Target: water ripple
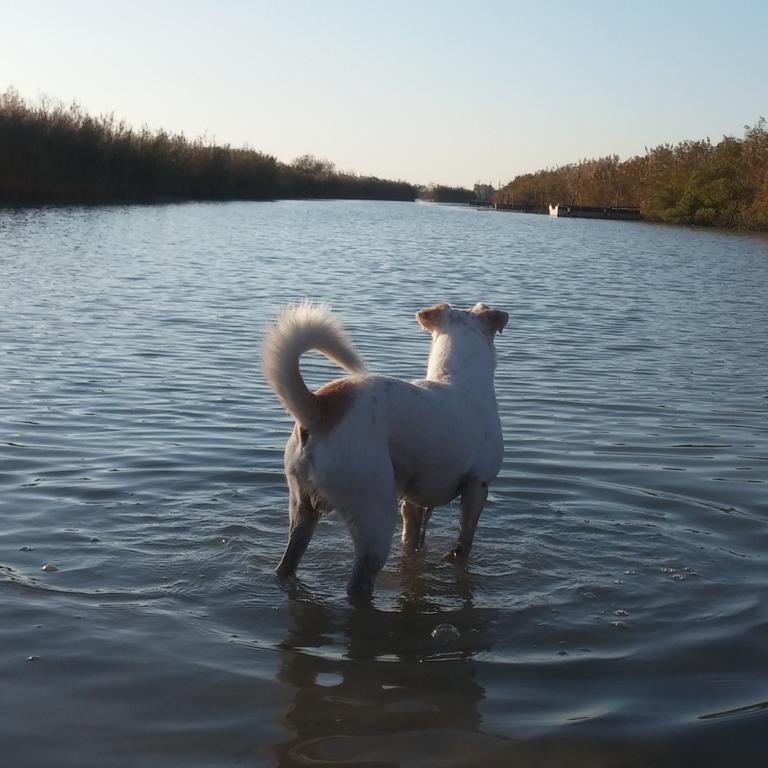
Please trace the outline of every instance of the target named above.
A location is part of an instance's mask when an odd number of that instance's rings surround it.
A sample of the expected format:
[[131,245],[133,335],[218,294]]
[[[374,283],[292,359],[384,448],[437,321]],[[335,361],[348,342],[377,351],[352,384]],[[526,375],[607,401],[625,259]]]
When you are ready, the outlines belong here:
[[[0,665],[16,714],[4,712],[10,761],[20,764],[36,713],[47,718],[48,764],[80,765],[74,733],[92,745],[100,765],[172,764],[188,742],[190,765],[219,763],[218,745],[230,744],[239,761],[254,759],[253,739],[269,745],[275,762],[400,759],[412,746],[421,755],[438,729],[446,756],[469,747],[502,763],[562,754],[526,752],[524,739],[582,734],[619,734],[638,739],[637,755],[658,737],[663,758],[689,748],[688,728],[765,725],[768,669],[765,662],[768,428],[766,424],[766,240],[693,230],[485,213],[428,205],[285,202],[0,211],[0,390],[0,485],[4,524],[0,539],[0,621],[7,630]],[[480,300],[508,309],[511,323],[498,340],[497,396],[506,439],[504,467],[491,492],[468,570],[439,560],[455,535],[457,504],[435,511],[424,554],[400,558],[395,544],[370,611],[350,609],[343,590],[353,560],[347,533],[334,516],[321,521],[296,583],[280,586],[272,574],[288,532],[281,450],[292,425],[259,373],[259,339],[280,305],[305,297],[334,304],[373,371],[410,378],[423,376],[430,339],[415,323],[414,311],[442,299],[466,307]],[[313,387],[339,374],[324,358],[310,353],[302,368]],[[617,764],[609,747],[585,753],[585,764]],[[74,691],[81,720],[51,706]],[[737,743],[749,745],[755,733],[740,730]],[[680,742],[665,752],[670,728]]]

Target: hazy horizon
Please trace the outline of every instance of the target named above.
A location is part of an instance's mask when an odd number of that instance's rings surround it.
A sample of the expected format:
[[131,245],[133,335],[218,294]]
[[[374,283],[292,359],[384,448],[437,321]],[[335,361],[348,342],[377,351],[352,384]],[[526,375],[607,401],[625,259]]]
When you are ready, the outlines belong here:
[[132,125],[212,137],[219,143],[252,147],[287,163],[306,152],[333,161],[339,169],[424,184],[504,183],[519,174],[615,152],[625,159],[659,143],[737,135],[768,111],[760,72],[766,72],[764,31],[768,26],[768,5],[739,1],[726,8],[714,2],[682,2],[672,8],[654,0],[640,8],[600,2],[581,4],[550,2],[545,8],[493,2],[472,8],[456,2],[390,3],[385,9],[342,2],[269,4],[260,2],[138,2],[128,6],[80,1],[61,5],[52,2],[0,3],[7,35],[0,53],[0,91],[14,86],[26,100],[44,95],[65,102],[78,101],[90,114],[112,113]]

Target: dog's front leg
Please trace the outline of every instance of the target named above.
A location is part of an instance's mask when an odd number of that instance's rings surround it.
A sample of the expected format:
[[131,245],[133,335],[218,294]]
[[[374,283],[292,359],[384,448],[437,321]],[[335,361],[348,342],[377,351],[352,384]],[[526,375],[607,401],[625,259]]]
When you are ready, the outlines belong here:
[[403,548],[408,551],[418,551],[424,547],[425,537],[427,525],[432,512],[432,507],[423,507],[415,504],[404,499],[401,504],[400,510],[403,523],[401,540]]
[[443,555],[443,560],[466,560],[470,553],[478,520],[487,499],[488,489],[488,484],[474,477],[470,477],[462,488],[460,509],[459,532],[457,542],[453,548]]

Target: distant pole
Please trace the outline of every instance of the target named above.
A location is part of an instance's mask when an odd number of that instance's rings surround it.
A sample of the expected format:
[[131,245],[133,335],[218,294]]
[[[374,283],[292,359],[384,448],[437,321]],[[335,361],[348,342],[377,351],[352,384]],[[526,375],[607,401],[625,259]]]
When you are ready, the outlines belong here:
[[579,164],[577,175],[577,179],[576,202],[577,208],[579,204],[580,184],[581,168],[581,164]]

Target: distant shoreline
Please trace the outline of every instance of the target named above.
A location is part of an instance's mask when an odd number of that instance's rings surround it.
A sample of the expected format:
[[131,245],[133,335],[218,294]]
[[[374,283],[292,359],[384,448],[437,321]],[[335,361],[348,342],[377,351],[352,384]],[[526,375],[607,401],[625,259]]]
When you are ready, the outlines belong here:
[[[90,116],[78,104],[30,104],[12,88],[0,94],[0,206],[17,208],[39,205],[127,205],[213,201],[344,200],[413,201],[418,198],[436,202],[494,204],[509,210],[546,209],[560,205],[568,216],[580,217],[578,209],[637,210],[634,220],[768,232],[768,125],[762,117],[739,138],[726,137],[714,145],[708,140],[658,146],[622,162],[616,154],[520,175],[499,189],[480,183],[472,190],[435,184],[424,188],[410,183],[339,171],[331,161],[305,154],[288,164],[249,147],[237,148],[143,127],[137,130],[111,115]],[[610,216],[589,215],[595,218],[622,218]]]
[[235,203],[321,202],[394,202],[415,203],[419,199],[406,199],[363,197],[291,197],[269,198],[174,198],[140,199],[60,200],[8,201],[0,199],[0,210],[24,210],[44,208],[99,208],[137,206],[154,207],[169,205],[182,205],[200,203],[218,203],[222,204]]

